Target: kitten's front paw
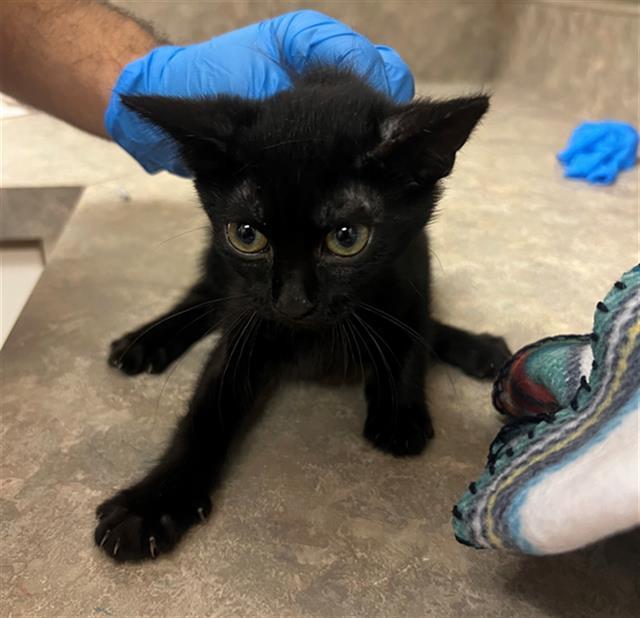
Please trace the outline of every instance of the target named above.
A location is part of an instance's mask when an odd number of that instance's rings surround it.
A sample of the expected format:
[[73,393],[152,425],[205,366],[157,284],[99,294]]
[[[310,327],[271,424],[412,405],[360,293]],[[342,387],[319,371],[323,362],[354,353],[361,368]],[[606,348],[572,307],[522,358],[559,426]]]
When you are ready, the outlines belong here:
[[383,451],[391,453],[396,456],[404,456],[419,455],[424,449],[428,440],[434,436],[432,424],[425,404],[412,404],[414,405],[401,406],[393,416],[387,412],[380,414],[370,411],[367,417],[364,428],[364,435],[376,447]]
[[131,489],[120,492],[99,506],[96,511],[99,522],[95,529],[94,538],[96,544],[109,556],[118,562],[135,561],[152,558],[172,550],[189,527],[200,521],[204,522],[211,510],[211,503],[208,495],[195,500],[177,496],[173,500],[151,498],[147,501],[143,492]]
[[459,360],[459,366],[466,374],[476,378],[485,379],[495,377],[500,369],[507,361],[511,357],[511,353],[505,341],[502,337],[495,336],[488,334],[482,334],[473,336],[473,342]]
[[167,348],[157,341],[152,332],[135,331],[111,342],[108,364],[128,375],[135,375],[143,372],[154,373],[162,373],[172,360]]

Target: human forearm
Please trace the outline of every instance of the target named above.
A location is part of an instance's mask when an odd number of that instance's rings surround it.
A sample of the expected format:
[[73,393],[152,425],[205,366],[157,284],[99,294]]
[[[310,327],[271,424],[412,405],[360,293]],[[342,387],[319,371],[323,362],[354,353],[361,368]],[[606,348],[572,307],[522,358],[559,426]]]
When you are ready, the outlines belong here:
[[150,29],[98,0],[5,0],[0,11],[0,56],[2,63],[0,74],[0,89],[8,94],[58,117],[94,134],[107,137],[103,119],[113,86],[125,65],[146,53],[160,43]]

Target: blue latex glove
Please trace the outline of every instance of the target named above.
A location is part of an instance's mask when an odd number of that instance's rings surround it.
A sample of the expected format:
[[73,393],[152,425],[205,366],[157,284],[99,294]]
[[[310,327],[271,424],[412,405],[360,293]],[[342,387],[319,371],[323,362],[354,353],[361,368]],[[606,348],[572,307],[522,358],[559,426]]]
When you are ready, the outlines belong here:
[[339,21],[315,11],[303,10],[290,13],[230,32],[202,43],[186,46],[162,46],[126,66],[115,85],[105,116],[105,126],[110,136],[136,159],[149,173],[165,170],[184,176],[191,175],[180,159],[176,145],[170,137],[152,127],[121,103],[120,94],[152,94],[181,97],[199,97],[218,94],[231,94],[249,98],[266,98],[291,85],[290,78],[276,60],[283,57],[297,72],[310,63],[322,63],[353,69],[367,78],[373,86],[400,102],[409,101],[414,95],[414,82],[409,68],[392,48],[374,45]]
[[583,122],[574,131],[565,150],[559,153],[556,157],[565,165],[565,176],[573,178],[583,178],[594,184],[611,184],[616,178],[620,171],[633,167],[636,163],[638,144],[638,131],[631,125],[623,122],[613,121]]

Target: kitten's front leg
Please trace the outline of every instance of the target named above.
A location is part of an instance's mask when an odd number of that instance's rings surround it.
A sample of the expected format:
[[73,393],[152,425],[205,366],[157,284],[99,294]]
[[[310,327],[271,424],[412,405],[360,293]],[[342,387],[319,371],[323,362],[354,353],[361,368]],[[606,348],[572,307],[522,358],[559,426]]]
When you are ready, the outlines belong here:
[[[190,526],[206,519],[211,508],[209,495],[217,480],[226,453],[243,415],[253,405],[255,389],[247,388],[247,382],[256,387],[267,379],[263,351],[257,333],[251,331],[257,324],[248,323],[242,334],[227,345],[223,341],[213,352],[205,368],[187,413],[180,421],[169,446],[158,463],[145,478],[117,494],[99,506],[97,510],[99,521],[95,531],[95,542],[110,556],[118,561],[129,561],[155,557],[172,549]],[[240,346],[251,346],[250,363]]]
[[469,376],[482,379],[493,378],[512,355],[504,339],[487,333],[476,334],[432,320],[432,327],[433,334],[432,343],[436,357],[440,360],[458,367]]
[[135,375],[142,372],[161,373],[174,361],[182,355],[188,348],[211,331],[219,316],[223,300],[215,295],[206,281],[201,281],[192,287],[180,301],[166,313],[111,342],[108,363],[128,375]]
[[381,329],[377,331],[368,325],[368,337],[363,333],[369,352],[371,367],[365,382],[365,392],[368,409],[363,435],[380,449],[398,456],[417,455],[423,451],[428,439],[433,436],[433,430],[424,394],[424,381],[426,372],[427,360],[423,344],[416,341],[407,342],[406,335],[395,333],[395,337]]

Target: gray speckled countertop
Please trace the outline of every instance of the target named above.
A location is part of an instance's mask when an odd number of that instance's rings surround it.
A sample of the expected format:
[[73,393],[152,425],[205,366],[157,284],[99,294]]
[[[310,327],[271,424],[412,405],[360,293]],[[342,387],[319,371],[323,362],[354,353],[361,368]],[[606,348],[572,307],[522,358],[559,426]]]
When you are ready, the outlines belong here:
[[[488,446],[501,424],[489,402],[490,384],[470,380],[451,368],[437,367],[427,387],[437,435],[423,457],[401,461],[375,451],[360,437],[365,408],[359,391],[296,383],[280,390],[230,463],[208,525],[194,529],[174,554],[145,565],[115,566],[93,547],[94,507],[142,470],[157,454],[188,397],[196,373],[212,341],[200,343],[169,375],[126,378],[106,366],[106,351],[110,339],[164,309],[192,279],[202,241],[204,220],[189,182],[162,175],[153,178],[132,170],[116,179],[96,182],[86,190],[19,322],[1,354],[2,479],[0,507],[2,526],[0,606],[4,616],[43,616],[471,616],[633,616],[640,604],[637,576],[640,536],[634,532],[573,554],[539,559],[470,549],[455,543],[450,526],[450,507],[482,467]],[[437,258],[434,262],[437,313],[454,324],[504,334],[514,349],[550,334],[589,331],[593,308],[618,275],[638,260],[638,169],[607,189],[564,180],[554,158],[576,121],[498,93],[490,116],[461,155],[432,231]]]

